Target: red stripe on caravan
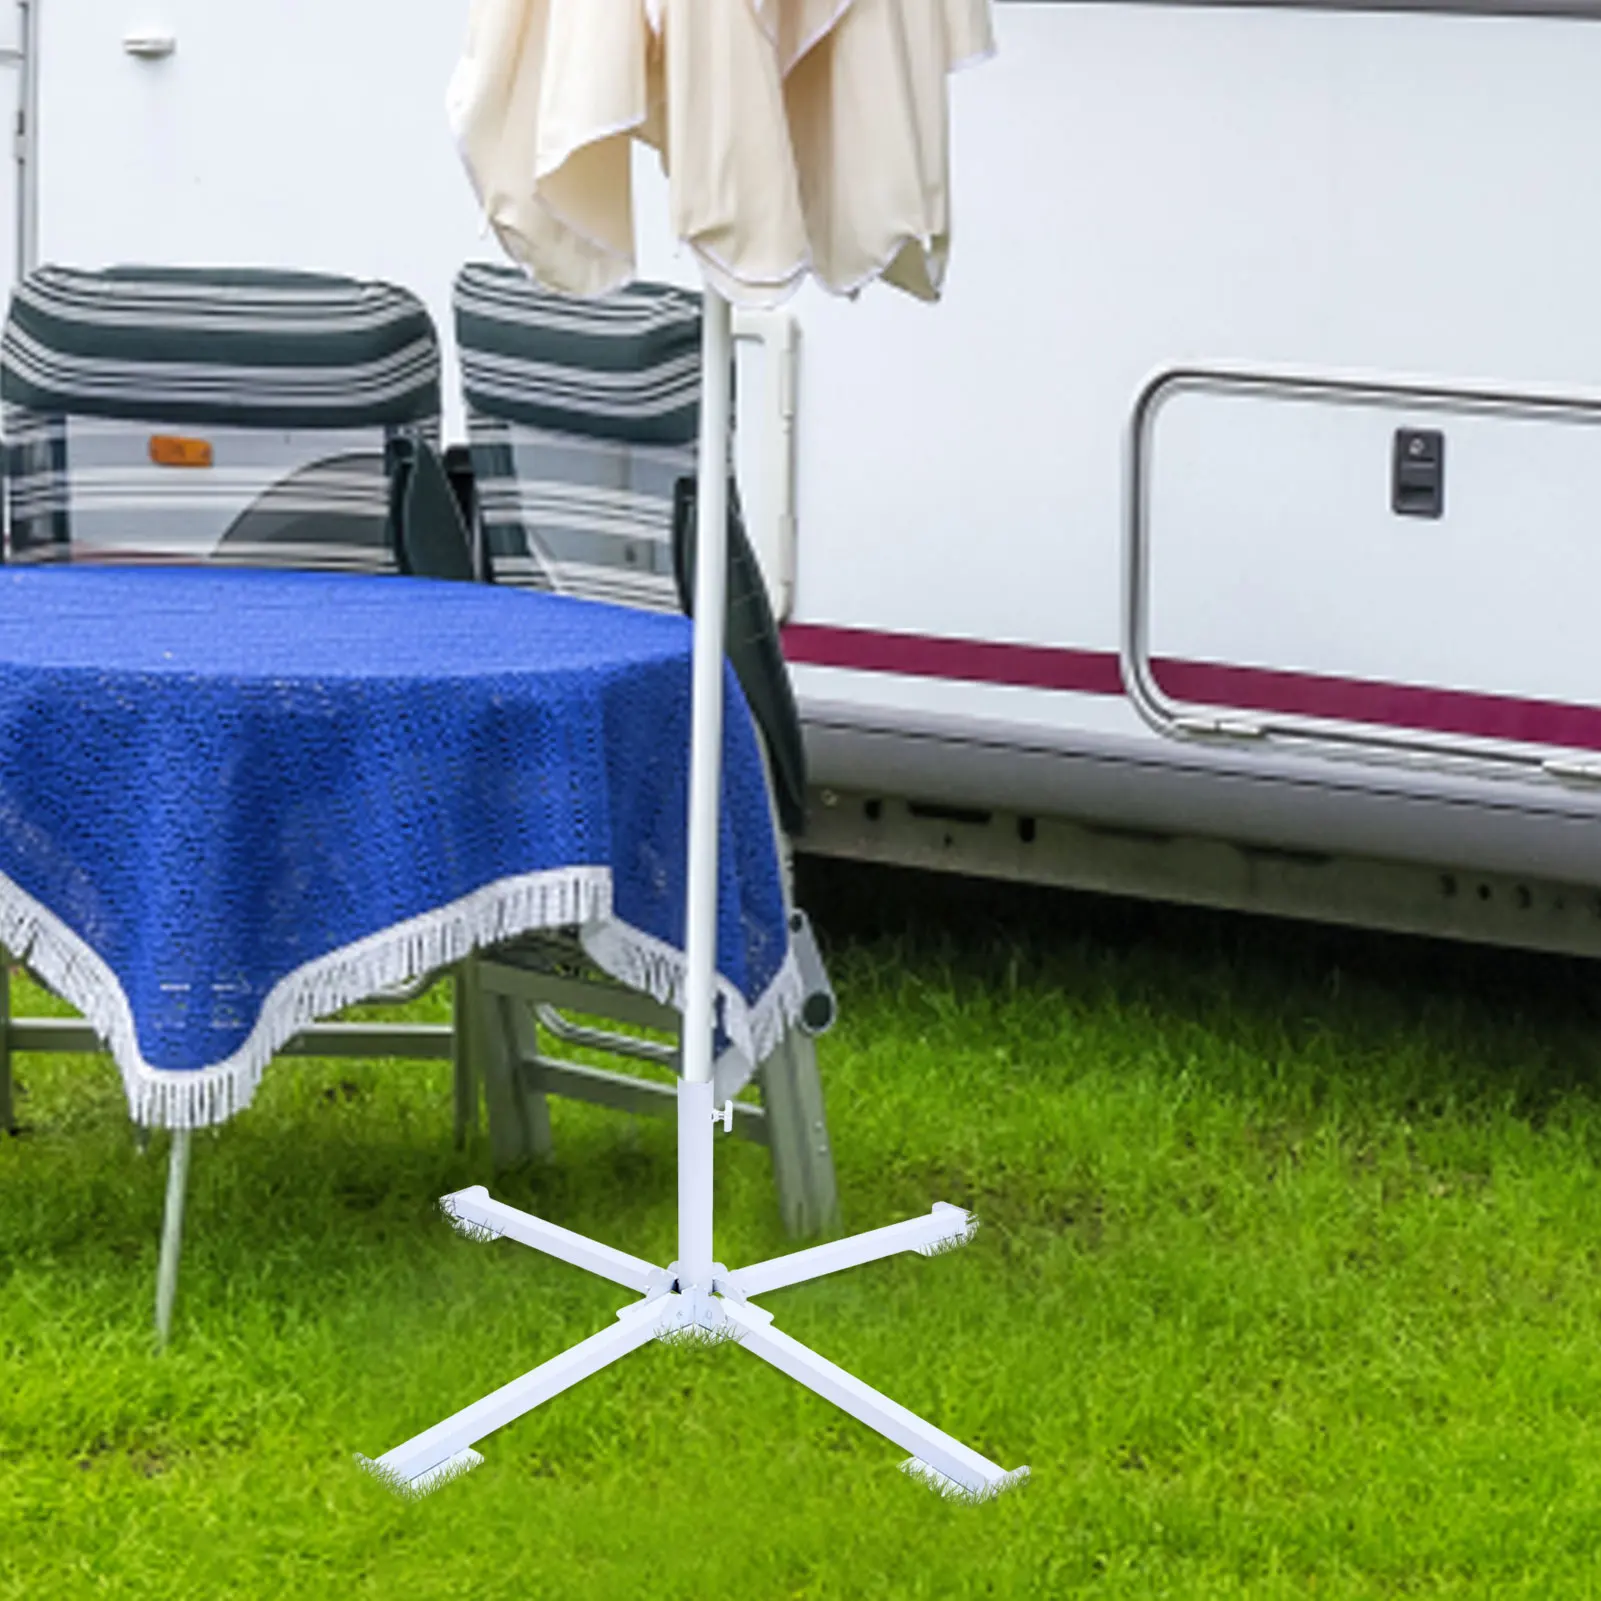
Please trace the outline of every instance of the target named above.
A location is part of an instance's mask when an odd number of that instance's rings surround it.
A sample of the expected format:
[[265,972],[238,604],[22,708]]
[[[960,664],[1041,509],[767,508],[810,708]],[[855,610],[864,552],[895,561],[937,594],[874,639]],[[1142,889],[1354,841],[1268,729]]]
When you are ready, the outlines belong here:
[[1165,695],[1187,703],[1567,748],[1601,749],[1601,707],[1265,669],[1163,659],[1152,662],[1152,673]]
[[794,663],[925,677],[1107,695],[1123,694],[1119,660],[1116,654],[815,625],[799,624],[785,627],[781,640],[786,657]]
[[[1189,704],[1559,747],[1601,750],[1601,707],[1222,664],[1155,659],[1152,673],[1164,695]],[[1119,659],[1111,653],[800,624],[783,630],[783,647],[790,661],[802,664],[1103,695],[1123,694]]]

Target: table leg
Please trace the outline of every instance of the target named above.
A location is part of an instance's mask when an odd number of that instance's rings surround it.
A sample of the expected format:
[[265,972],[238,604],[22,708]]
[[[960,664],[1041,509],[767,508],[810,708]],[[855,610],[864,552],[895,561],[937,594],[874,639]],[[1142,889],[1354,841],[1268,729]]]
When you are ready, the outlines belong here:
[[167,1188],[158,1268],[155,1318],[158,1346],[164,1347],[169,1340],[177,1283],[192,1136],[190,1129],[175,1129],[172,1134]]
[[13,1090],[11,1040],[11,968],[9,957],[0,951],[0,1134],[15,1132],[16,1126]]
[[464,1150],[477,1131],[479,1114],[479,1082],[475,1038],[474,1011],[476,985],[468,974],[473,960],[469,959],[457,967],[452,978],[452,1047],[454,1102],[454,1143],[457,1150]]

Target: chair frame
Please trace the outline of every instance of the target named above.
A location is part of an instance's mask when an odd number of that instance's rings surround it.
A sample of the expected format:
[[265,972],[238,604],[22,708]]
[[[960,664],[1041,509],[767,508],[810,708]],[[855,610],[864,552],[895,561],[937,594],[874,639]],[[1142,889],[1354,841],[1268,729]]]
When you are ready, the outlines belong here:
[[[678,1037],[679,1014],[602,976],[564,974],[545,966],[510,962],[492,950],[470,959],[457,972],[456,1018],[469,1078],[457,1087],[474,1104],[481,1085],[493,1163],[497,1169],[550,1159],[555,1153],[547,1098],[556,1095],[636,1115],[672,1120],[677,1118],[677,1085],[582,1064],[549,1048],[565,1045],[677,1071],[678,1047],[576,1020],[583,1016]],[[732,1134],[768,1148],[785,1232],[799,1238],[833,1232],[839,1225],[838,1194],[814,1038],[795,1025],[755,1073],[760,1102],[729,1098]]]

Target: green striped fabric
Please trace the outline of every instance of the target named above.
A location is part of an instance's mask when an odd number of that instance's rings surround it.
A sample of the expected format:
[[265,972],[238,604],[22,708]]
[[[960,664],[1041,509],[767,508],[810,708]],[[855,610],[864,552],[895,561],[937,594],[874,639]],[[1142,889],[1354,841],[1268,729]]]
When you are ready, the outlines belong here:
[[466,400],[477,412],[503,421],[630,444],[675,446],[695,443],[699,426],[701,297],[679,288],[642,282],[594,299],[579,300],[545,291],[515,268],[471,263],[458,276],[455,292],[455,319]]
[[636,284],[611,295],[581,301],[544,291],[516,269],[475,264],[462,269],[455,288],[455,320],[485,553],[494,579],[597,600],[668,612],[679,609],[672,554],[673,497],[677,482],[696,471],[700,392],[700,300],[695,294],[664,285]]
[[[401,566],[391,511],[391,458],[398,439],[437,440],[439,417],[439,351],[432,320],[415,296],[392,286],[320,275],[238,269],[124,268],[95,273],[51,266],[28,275],[13,297],[0,346],[0,389],[6,445],[7,560],[207,560],[393,572]],[[175,466],[158,458],[163,435],[176,435],[202,450],[203,465]]]
[[125,268],[96,273],[49,265],[29,274],[14,294],[0,349],[0,400],[39,414],[301,429],[384,427],[435,420],[441,411],[437,336],[426,310],[412,294],[394,286],[321,275],[247,270]]

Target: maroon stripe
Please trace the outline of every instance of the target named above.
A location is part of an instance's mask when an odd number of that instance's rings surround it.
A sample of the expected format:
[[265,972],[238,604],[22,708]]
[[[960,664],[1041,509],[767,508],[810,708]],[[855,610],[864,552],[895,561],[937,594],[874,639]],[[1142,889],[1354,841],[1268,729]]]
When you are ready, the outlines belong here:
[[1123,694],[1119,660],[1116,654],[813,625],[796,624],[783,629],[783,650],[791,662],[916,676],[1108,695]]
[[[1151,673],[1165,696],[1191,704],[1570,748],[1601,750],[1601,707],[1211,663],[1156,658]],[[1119,658],[1113,653],[800,624],[783,629],[783,648],[791,662],[915,676],[1104,695],[1123,694]]]
[[1169,660],[1154,660],[1152,673],[1165,695],[1188,703],[1569,748],[1601,749],[1601,708],[1548,701],[1254,668]]

